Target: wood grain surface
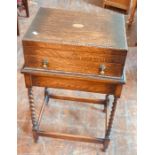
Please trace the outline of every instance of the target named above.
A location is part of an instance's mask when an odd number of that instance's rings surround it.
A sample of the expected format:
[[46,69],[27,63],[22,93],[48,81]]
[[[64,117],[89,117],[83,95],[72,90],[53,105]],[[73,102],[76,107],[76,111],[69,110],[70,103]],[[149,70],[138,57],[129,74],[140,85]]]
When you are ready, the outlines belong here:
[[[25,63],[26,67],[41,68],[49,70],[55,70],[59,71],[79,73],[92,74],[101,75],[101,65],[105,66],[104,67],[104,75],[107,76],[121,77],[123,73],[125,61],[127,53],[127,49],[126,36],[124,30],[124,16],[116,13],[110,13],[110,14],[106,12],[102,15],[91,14],[73,11],[60,10],[58,9],[40,8],[35,18],[27,32],[23,40]],[[42,62],[46,61],[46,69]]]
[[31,69],[29,68],[23,68],[22,72],[25,73],[26,87],[36,86],[40,87],[57,88],[63,89],[76,90],[89,92],[93,92],[107,94],[113,94],[118,97],[120,97],[121,93],[122,87],[125,83],[125,80],[123,76],[122,79],[116,78],[116,79],[112,77],[111,79],[110,77],[104,78],[100,77],[86,76],[85,74],[81,75],[81,74],[78,75],[69,73],[57,72],[48,71]]
[[121,77],[124,66],[125,60],[125,56],[121,55],[117,55],[105,54],[102,52],[98,51],[90,52],[92,51],[81,52],[80,50],[74,51],[57,50],[42,48],[25,47],[24,50],[26,51],[25,54],[25,64],[27,67],[42,68],[43,68],[42,62],[46,60],[48,61],[48,65],[47,69],[52,70],[58,70],[68,72],[74,72],[90,74],[95,74],[99,75],[100,73],[100,68],[99,68],[101,64],[104,64],[106,68],[105,69],[105,75],[112,76],[116,76]]
[[[24,39],[22,40],[29,41],[35,41],[49,43],[67,44],[71,45],[86,46],[90,46],[106,48],[123,49],[127,49],[125,30],[124,16],[123,15],[111,12],[110,13],[105,11],[102,15],[97,15],[90,13],[82,13],[80,12],[55,9],[45,8],[40,8],[36,16],[24,37]],[[77,28],[73,26],[75,24],[80,24],[84,26],[81,28]]]

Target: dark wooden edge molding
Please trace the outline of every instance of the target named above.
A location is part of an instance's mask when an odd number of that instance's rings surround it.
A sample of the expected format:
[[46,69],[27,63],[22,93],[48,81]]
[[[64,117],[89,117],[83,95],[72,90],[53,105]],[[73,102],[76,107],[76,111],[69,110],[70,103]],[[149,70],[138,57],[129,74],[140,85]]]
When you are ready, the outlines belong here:
[[59,77],[61,76],[69,78],[73,78],[73,77],[77,79],[85,79],[93,81],[93,80],[96,81],[96,80],[100,81],[104,81],[106,83],[120,84],[124,84],[126,83],[125,74],[124,72],[123,75],[123,76],[119,78],[119,77],[102,76],[97,75],[93,75],[89,74],[91,75],[86,74],[76,73],[65,72],[65,73],[61,71],[54,71],[52,70],[38,69],[26,67],[23,67],[21,71],[21,73],[33,75],[48,76],[46,77],[51,76]]

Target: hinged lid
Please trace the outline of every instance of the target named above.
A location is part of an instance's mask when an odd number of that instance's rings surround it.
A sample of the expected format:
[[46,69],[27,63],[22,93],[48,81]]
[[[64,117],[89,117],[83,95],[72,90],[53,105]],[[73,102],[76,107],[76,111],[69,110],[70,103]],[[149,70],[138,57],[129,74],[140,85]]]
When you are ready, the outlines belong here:
[[102,48],[107,48],[119,50],[127,50],[127,44],[126,39],[125,26],[124,15],[120,14],[110,11],[105,10],[103,14],[99,15],[91,13],[87,13],[77,12],[62,10],[47,8],[40,8],[37,14],[27,32],[24,37],[23,42],[24,45],[29,45],[33,46],[34,42],[36,46],[37,41],[43,45],[46,44],[55,44],[60,45],[64,44],[67,45],[84,46]]

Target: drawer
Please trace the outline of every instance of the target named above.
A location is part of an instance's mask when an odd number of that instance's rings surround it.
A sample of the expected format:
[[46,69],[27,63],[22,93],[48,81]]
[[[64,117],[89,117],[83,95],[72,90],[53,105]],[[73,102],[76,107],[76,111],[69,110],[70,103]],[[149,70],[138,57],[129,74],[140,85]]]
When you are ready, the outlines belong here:
[[125,78],[125,74],[123,72],[123,76],[121,78],[107,77],[98,77],[90,75],[77,74],[73,73],[67,73],[56,71],[50,71],[32,68],[29,68],[24,66],[21,72],[24,74],[25,78],[25,83],[27,88],[31,87],[32,86],[42,87],[55,88],[65,89],[82,91],[98,93],[107,94],[115,94],[115,96],[120,97],[121,93],[122,87],[125,83],[126,82]]
[[115,92],[115,85],[107,83],[96,81],[97,82],[92,81],[73,78],[72,79],[64,77],[60,77],[54,78],[56,77],[37,76],[34,75],[31,77],[33,86],[45,87],[52,88],[68,89],[71,90],[77,90],[90,92],[101,93],[110,94],[114,94]]
[[98,75],[113,76],[118,77],[122,76],[123,69],[125,61],[125,55],[113,54],[107,54],[108,52],[107,53],[102,51],[96,51],[92,52],[92,51],[73,50],[67,51],[59,49],[52,49],[25,47],[24,50],[25,62],[25,66],[35,68],[50,70],[55,70],[67,72],[72,72],[76,73],[89,74]]

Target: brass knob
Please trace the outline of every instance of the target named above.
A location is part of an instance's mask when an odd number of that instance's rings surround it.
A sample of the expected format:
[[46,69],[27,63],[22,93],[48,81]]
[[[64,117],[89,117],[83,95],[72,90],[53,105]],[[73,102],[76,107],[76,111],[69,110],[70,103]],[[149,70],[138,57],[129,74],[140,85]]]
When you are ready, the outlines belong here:
[[44,59],[42,62],[42,67],[46,69],[47,67],[48,69],[48,60]]
[[105,65],[101,64],[99,67],[99,73],[102,75],[104,75],[105,72],[103,71],[106,69]]

